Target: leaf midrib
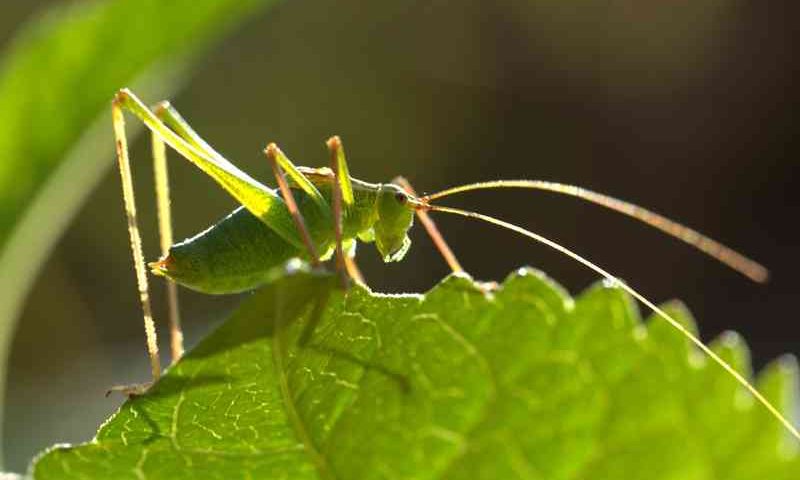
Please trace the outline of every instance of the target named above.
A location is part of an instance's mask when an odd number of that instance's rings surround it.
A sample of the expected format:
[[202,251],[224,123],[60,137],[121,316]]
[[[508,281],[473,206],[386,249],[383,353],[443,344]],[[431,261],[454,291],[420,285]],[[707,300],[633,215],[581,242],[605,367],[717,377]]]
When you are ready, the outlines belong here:
[[305,450],[313,463],[321,478],[332,480],[337,479],[324,456],[318,451],[297,411],[290,388],[284,365],[284,359],[283,354],[284,350],[283,337],[283,330],[281,327],[279,316],[276,316],[276,326],[273,338],[273,357],[281,391],[281,397],[288,417],[295,434],[303,445]]

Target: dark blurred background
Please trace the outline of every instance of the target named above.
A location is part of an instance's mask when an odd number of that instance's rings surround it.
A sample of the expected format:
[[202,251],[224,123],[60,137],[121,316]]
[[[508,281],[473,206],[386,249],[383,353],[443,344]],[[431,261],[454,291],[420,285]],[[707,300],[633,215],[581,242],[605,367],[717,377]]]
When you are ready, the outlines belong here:
[[[578,251],[626,280],[656,302],[680,297],[693,312],[707,341],[728,328],[740,332],[750,345],[756,369],[782,353],[800,353],[800,329],[797,322],[799,246],[796,224],[800,212],[795,38],[796,23],[791,1],[749,2],[732,0],[527,2],[383,1],[289,1],[250,22],[203,58],[189,84],[172,102],[212,144],[255,177],[271,181],[261,150],[268,141],[277,141],[296,163],[314,166],[327,164],[323,140],[335,132],[344,139],[353,176],[381,182],[403,173],[421,191],[434,191],[457,183],[500,178],[535,178],[574,183],[641,204],[693,226],[768,265],[773,275],[769,285],[757,285],[680,243],[618,214],[553,194],[515,191],[467,194],[446,203],[474,208],[531,228]],[[9,469],[21,471],[35,452],[52,443],[89,440],[98,425],[123,399],[102,397],[109,385],[148,379],[149,373],[117,175],[112,169],[90,199],[40,275],[23,316],[12,351],[4,436]],[[574,262],[514,234],[464,219],[438,216],[438,223],[468,271],[477,279],[500,280],[521,264],[541,268],[576,295],[599,278]],[[419,227],[413,234],[414,247],[404,262],[384,266],[371,246],[362,246],[359,259],[370,285],[378,291],[425,292],[449,271]],[[235,204],[214,184],[185,162],[173,161],[171,171],[177,237],[195,234],[231,210]],[[139,140],[132,151],[147,258],[159,255],[147,141]],[[182,291],[182,310],[191,344],[239,303],[238,297],[209,297]],[[47,2],[4,2],[0,40],[7,43],[18,24]],[[165,312],[161,281],[155,280],[156,312]]]

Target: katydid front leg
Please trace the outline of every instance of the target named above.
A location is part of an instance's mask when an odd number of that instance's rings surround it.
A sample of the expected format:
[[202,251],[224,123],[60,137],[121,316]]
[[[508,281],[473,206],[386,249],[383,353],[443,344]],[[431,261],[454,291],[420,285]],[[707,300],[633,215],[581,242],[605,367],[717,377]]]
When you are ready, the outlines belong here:
[[[435,246],[451,269],[453,273],[463,272],[464,270],[432,219],[424,209],[417,209],[415,212]],[[407,179],[401,176],[399,176],[392,180],[415,198],[417,197],[416,191]]]
[[[335,239],[336,268],[343,288],[348,288],[348,274],[351,269],[358,273],[358,277],[362,277],[355,264],[350,258],[350,269],[344,255],[342,244],[343,240],[342,226],[343,212],[343,203],[349,207],[354,203],[352,187],[343,147],[339,136],[333,136],[325,142],[331,154],[330,164],[333,175],[332,201],[333,205],[333,220]],[[358,278],[362,283],[364,278]]]

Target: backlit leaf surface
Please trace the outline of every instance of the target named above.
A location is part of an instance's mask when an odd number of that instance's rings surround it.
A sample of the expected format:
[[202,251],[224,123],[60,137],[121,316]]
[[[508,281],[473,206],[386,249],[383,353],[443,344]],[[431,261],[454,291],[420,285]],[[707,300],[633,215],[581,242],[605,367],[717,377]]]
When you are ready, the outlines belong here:
[[[223,325],[173,368],[148,394],[129,401],[100,430],[95,440],[85,445],[55,448],[39,458],[32,470],[36,479],[106,478],[157,479],[212,478],[363,479],[403,478],[426,479],[797,479],[800,457],[788,434],[723,371],[700,355],[660,319],[641,324],[634,304],[622,291],[598,284],[574,299],[540,273],[526,268],[510,276],[498,290],[486,296],[470,279],[451,276],[424,296],[384,296],[354,287],[347,296],[335,290],[320,317],[313,315],[310,299],[322,299],[334,281],[301,273],[285,277],[256,293]],[[798,376],[793,360],[773,362],[758,378],[758,387],[784,411],[794,407]],[[741,370],[749,369],[748,352],[738,336],[730,334],[714,342],[714,349]],[[670,305],[669,311],[689,326],[694,323],[682,306]],[[300,341],[313,318],[319,320],[307,342]]]

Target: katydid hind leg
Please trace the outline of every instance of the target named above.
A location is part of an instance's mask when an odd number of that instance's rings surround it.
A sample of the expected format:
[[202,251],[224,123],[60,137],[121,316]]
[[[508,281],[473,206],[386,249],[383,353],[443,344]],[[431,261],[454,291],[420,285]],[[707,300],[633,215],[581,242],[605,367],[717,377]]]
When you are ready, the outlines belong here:
[[226,159],[202,138],[191,126],[169,101],[161,101],[151,109],[158,119],[180,136],[184,140],[192,146],[209,157],[223,163],[231,163]]
[[302,248],[303,243],[299,236],[291,215],[279,194],[254,179],[218,154],[209,154],[171,129],[148,108],[130,90],[122,89],[116,95],[114,101],[121,111],[125,110],[136,116],[152,131],[159,135],[163,141],[187,160],[209,176],[257,218],[277,233],[289,243]]
[[[162,258],[166,258],[173,243],[173,235],[169,181],[166,153],[166,145],[157,134],[151,133],[157,212],[158,216],[160,245]],[[165,286],[168,305],[168,319],[170,334],[171,362],[175,363],[183,356],[184,350],[183,332],[181,326],[179,310],[177,284],[167,277]]]
[[[112,103],[112,119],[115,136],[118,163],[121,179],[124,205],[126,212],[131,248],[139,295],[143,316],[147,348],[153,381],[159,380],[161,369],[155,324],[153,317],[149,293],[149,289],[142,249],[142,243],[138,225],[135,200],[122,107],[116,98]],[[136,386],[120,388],[124,391],[135,392]]]

